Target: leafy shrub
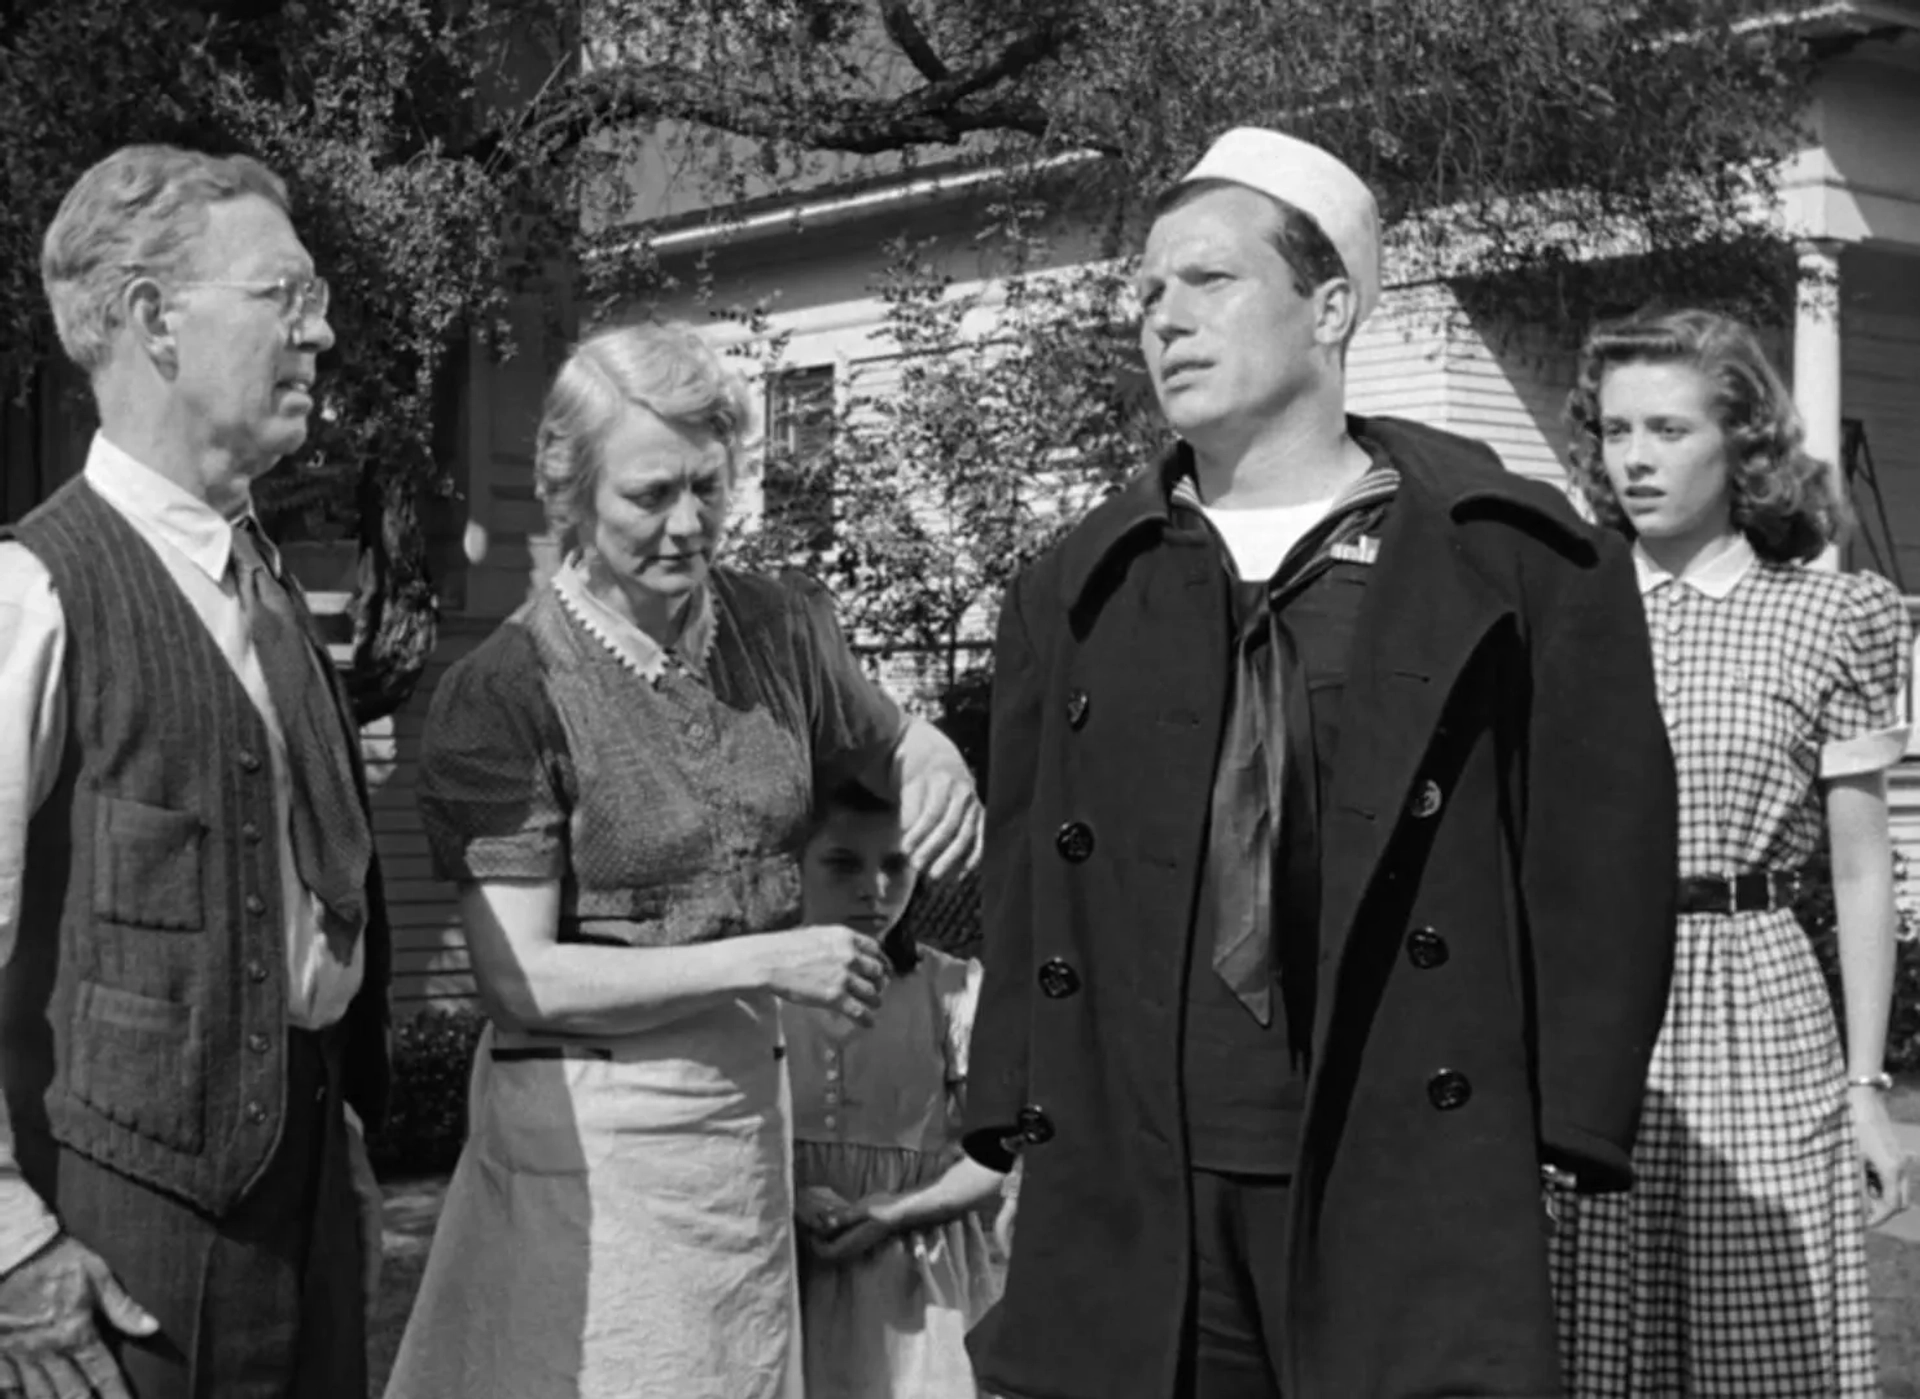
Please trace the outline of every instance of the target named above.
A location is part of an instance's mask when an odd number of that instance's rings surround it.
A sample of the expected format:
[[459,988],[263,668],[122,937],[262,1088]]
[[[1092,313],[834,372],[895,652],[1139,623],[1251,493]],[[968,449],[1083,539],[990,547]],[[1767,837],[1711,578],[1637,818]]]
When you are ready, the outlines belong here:
[[[1920,916],[1907,896],[1907,860],[1896,850],[1894,858],[1899,921],[1893,1001],[1887,1038],[1886,1067],[1896,1073],[1920,1072]],[[1810,938],[1827,978],[1837,1017],[1844,1021],[1844,1007],[1839,976],[1837,929],[1830,869],[1823,859],[1809,866],[1810,878],[1793,910]]]
[[368,1140],[369,1153],[377,1173],[384,1177],[441,1174],[452,1170],[465,1139],[470,1065],[486,1017],[473,1010],[428,1009],[400,1020],[395,1025],[394,1084],[387,1120]]

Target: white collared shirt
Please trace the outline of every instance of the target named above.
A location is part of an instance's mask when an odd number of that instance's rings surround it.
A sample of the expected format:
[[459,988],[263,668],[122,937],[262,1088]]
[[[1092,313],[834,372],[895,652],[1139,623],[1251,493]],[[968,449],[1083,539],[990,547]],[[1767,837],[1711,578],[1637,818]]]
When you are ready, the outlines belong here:
[[1758,557],[1744,534],[1734,534],[1727,545],[1704,560],[1695,558],[1680,576],[1671,573],[1650,557],[1639,542],[1635,542],[1632,552],[1640,592],[1644,597],[1669,584],[1682,584],[1714,600],[1725,600],[1758,562]]
[[[83,472],[87,484],[150,544],[203,623],[259,712],[268,732],[286,949],[287,1018],[293,1027],[318,1028],[337,1022],[362,983],[365,939],[356,939],[350,960],[342,964],[330,951],[318,902],[299,880],[290,829],[291,782],[285,742],[229,568],[233,526],[214,508],[96,434]],[[65,615],[45,566],[24,545],[0,542],[0,965],[11,956],[17,931],[29,823],[54,781],[65,736],[64,670],[67,633]],[[15,1189],[29,1194],[13,1169],[9,1132],[0,1141],[0,1271],[46,1242],[46,1229],[18,1228]]]

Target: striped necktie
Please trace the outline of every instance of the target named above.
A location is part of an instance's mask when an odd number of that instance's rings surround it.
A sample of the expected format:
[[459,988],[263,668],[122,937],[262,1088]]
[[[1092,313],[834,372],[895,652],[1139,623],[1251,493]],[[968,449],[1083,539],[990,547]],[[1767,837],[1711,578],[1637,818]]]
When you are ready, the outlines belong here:
[[251,514],[237,522],[231,535],[236,579],[254,648],[285,738],[292,791],[290,822],[293,848],[300,880],[328,911],[328,940],[344,936],[349,949],[366,921],[365,883],[371,855],[371,831],[354,782],[347,744],[353,739],[323,666],[330,664],[313,638],[303,600],[279,578],[277,554]]

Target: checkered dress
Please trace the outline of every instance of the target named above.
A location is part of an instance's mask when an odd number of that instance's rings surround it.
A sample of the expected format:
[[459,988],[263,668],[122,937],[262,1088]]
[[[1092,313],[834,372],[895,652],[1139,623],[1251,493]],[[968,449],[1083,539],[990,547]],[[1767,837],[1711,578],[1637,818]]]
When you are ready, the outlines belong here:
[[[1552,1261],[1568,1390],[1579,1399],[1808,1399],[1878,1395],[1867,1286],[1861,1175],[1846,1102],[1843,1053],[1825,984],[1808,940],[1788,910],[1681,917],[1668,1012],[1652,1060],[1630,1195],[1558,1199]],[[1723,598],[1667,578],[1645,593],[1662,706],[1679,773],[1681,876],[1795,869],[1816,853],[1825,829],[1819,778],[1880,769],[1898,756],[1909,626],[1901,599],[1882,578],[1755,562]]]

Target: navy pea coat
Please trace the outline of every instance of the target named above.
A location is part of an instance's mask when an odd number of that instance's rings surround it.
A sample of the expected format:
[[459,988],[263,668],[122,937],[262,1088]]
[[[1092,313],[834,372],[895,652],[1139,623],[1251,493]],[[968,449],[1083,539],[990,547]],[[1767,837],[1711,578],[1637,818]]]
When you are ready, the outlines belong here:
[[[1583,522],[1555,490],[1507,472],[1486,446],[1404,421],[1351,419],[1350,431],[1385,453],[1402,474],[1357,623],[1322,831],[1323,900],[1312,1060],[1288,1243],[1288,1328],[1280,1376],[1287,1399],[1411,1399],[1415,1396],[1559,1396],[1561,1389],[1547,1271],[1541,1165],[1569,1168],[1589,1191],[1625,1188],[1647,1061],[1664,1009],[1674,937],[1676,797],[1642,609],[1624,541]],[[1168,463],[1105,502],[1010,588],[997,632],[984,893],[986,975],[971,1048],[966,1149],[1003,1168],[1015,1141],[1025,1169],[1007,1291],[969,1339],[983,1389],[1013,1399],[1177,1399],[1190,1281],[1189,1175],[1179,1089],[1184,990],[1212,780],[1231,680],[1223,573],[1202,534],[1169,527]]]

